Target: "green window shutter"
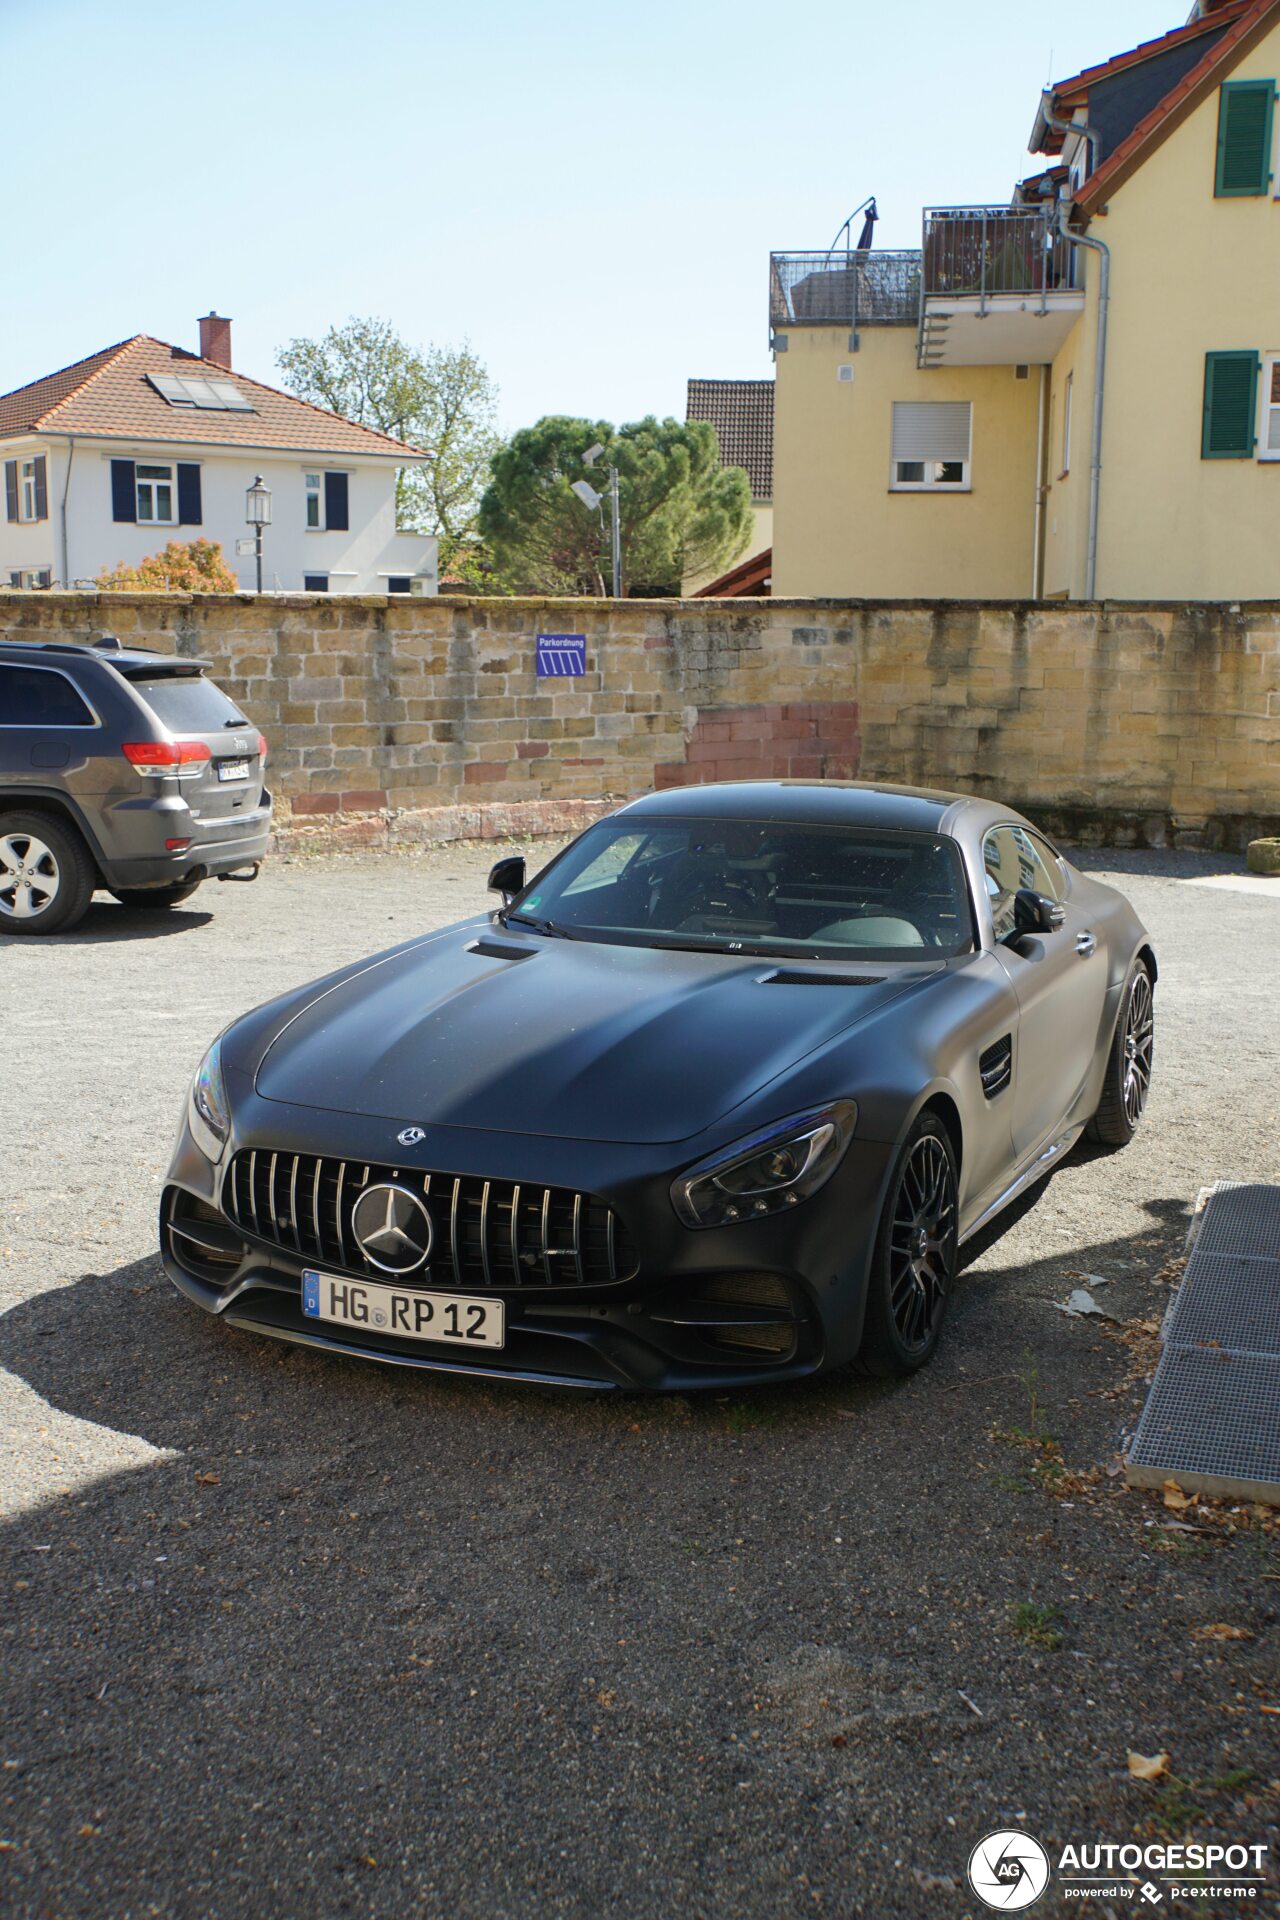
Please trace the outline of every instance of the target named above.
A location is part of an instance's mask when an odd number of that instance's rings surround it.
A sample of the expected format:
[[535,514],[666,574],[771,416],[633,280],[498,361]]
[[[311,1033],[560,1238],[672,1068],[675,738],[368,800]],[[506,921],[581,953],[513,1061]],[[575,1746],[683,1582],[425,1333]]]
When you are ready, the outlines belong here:
[[1202,458],[1252,458],[1255,447],[1256,394],[1259,363],[1257,355],[1249,350],[1206,353],[1202,442]]
[[1272,127],[1276,82],[1269,79],[1222,84],[1220,94],[1215,189],[1216,197],[1266,195],[1271,182]]

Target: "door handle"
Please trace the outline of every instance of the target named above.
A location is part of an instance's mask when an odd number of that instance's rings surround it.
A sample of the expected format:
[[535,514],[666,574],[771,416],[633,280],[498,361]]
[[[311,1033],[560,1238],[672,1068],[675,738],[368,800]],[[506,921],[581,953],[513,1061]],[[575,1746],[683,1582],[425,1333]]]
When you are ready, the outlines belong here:
[[1077,935],[1075,943],[1075,952],[1081,957],[1090,957],[1096,950],[1097,942],[1096,937],[1091,930],[1084,930]]

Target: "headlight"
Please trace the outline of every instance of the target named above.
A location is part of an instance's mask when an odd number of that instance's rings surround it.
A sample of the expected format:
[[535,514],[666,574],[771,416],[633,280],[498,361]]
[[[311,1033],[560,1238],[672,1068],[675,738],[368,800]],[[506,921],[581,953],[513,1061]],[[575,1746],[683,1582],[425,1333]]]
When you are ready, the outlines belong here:
[[836,1170],[853,1135],[857,1111],[852,1102],[838,1102],[820,1111],[792,1117],[693,1167],[672,1184],[671,1197],[678,1216],[688,1227],[705,1228],[779,1213],[816,1194]]
[[230,1131],[229,1109],[221,1070],[220,1040],[215,1040],[209,1049],[191,1085],[188,1103],[188,1123],[193,1139],[207,1159],[216,1164]]

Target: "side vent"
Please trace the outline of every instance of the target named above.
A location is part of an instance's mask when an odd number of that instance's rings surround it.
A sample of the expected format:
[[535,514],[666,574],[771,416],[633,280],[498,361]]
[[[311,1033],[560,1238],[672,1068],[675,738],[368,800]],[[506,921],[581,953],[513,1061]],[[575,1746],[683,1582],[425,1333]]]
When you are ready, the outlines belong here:
[[1011,1036],[1006,1035],[983,1052],[979,1060],[979,1070],[985,1097],[989,1101],[998,1096],[1010,1083],[1012,1053]]

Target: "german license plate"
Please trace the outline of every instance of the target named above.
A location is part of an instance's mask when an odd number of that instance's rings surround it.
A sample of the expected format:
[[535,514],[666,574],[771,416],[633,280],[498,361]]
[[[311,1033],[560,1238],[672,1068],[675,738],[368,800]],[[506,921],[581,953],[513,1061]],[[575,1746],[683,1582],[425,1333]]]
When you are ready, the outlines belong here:
[[504,1344],[504,1304],[499,1300],[421,1291],[339,1277],[305,1269],[302,1278],[302,1306],[306,1317],[404,1339],[500,1349]]
[[249,776],[249,761],[245,759],[235,759],[218,761],[218,777],[220,781],[234,781],[247,780]]

